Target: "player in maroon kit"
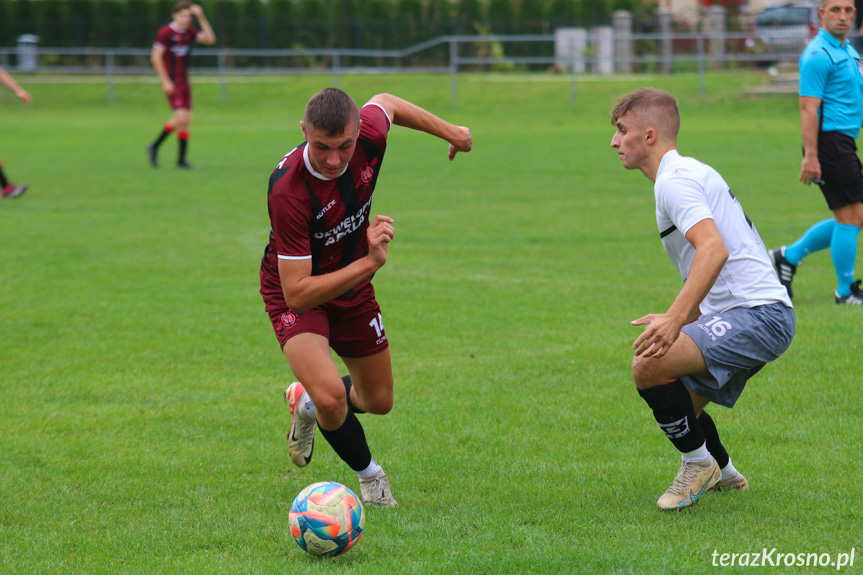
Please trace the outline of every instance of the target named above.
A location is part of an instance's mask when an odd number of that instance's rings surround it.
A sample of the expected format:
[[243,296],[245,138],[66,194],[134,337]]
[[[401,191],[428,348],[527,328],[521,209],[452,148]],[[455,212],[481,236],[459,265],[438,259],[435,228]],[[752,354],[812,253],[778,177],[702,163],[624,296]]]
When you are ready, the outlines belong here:
[[[191,91],[188,79],[188,65],[192,42],[196,40],[202,44],[211,45],[216,41],[215,34],[200,6],[187,1],[176,3],[172,11],[173,21],[159,30],[151,52],[151,62],[161,81],[163,90],[173,111],[172,118],[165,123],[159,136],[147,149],[150,162],[153,167],[157,167],[158,148],[171,133],[176,131],[179,142],[178,168],[191,168],[185,159],[188,145],[191,116]],[[193,16],[197,17],[202,29],[200,31],[191,25]]]
[[[4,173],[2,167],[2,160],[0,160],[0,193],[4,199],[9,199],[21,196],[28,188],[27,184],[16,185],[9,182]],[[30,103],[31,99],[31,95],[19,86],[17,82],[0,66],[0,84],[12,92],[26,105]]]
[[[426,132],[449,142],[449,160],[473,147],[470,129],[453,125],[408,102],[388,94],[375,95],[360,111],[352,99],[340,90],[331,87],[310,98],[301,125],[306,142],[284,156],[269,179],[268,206],[272,229],[261,267],[261,293],[282,350],[297,380],[284,392],[291,411],[291,427],[288,436],[289,450],[293,463],[302,468],[311,460],[316,423],[333,450],[358,474],[363,502],[374,505],[396,506],[386,474],[372,456],[356,413],[387,414],[393,404],[393,377],[388,341],[370,277],[386,263],[388,245],[395,235],[392,219],[381,214],[371,218],[372,195],[380,172],[391,124]],[[342,358],[350,374],[342,378],[330,354],[330,347]]]

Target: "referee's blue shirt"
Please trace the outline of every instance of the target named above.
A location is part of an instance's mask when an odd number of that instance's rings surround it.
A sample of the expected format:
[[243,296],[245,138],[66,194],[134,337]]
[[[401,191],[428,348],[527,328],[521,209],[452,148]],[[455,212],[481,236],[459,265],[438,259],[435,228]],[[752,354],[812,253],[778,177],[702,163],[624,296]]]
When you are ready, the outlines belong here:
[[801,55],[799,63],[800,75],[799,96],[820,98],[823,105],[819,112],[819,118],[823,113],[821,130],[841,132],[855,139],[858,137],[863,119],[863,70],[859,54],[847,38],[844,46],[822,27],[817,35],[807,46]]

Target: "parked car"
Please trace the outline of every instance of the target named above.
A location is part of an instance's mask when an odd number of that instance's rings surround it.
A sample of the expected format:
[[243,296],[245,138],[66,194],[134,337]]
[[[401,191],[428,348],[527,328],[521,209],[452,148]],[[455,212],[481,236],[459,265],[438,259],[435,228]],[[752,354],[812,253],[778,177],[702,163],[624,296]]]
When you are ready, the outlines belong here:
[[771,55],[770,61],[797,61],[804,48],[817,33],[819,28],[819,20],[818,9],[820,3],[797,2],[779,5],[771,5],[764,8],[756,17],[752,33],[752,45],[756,53]]

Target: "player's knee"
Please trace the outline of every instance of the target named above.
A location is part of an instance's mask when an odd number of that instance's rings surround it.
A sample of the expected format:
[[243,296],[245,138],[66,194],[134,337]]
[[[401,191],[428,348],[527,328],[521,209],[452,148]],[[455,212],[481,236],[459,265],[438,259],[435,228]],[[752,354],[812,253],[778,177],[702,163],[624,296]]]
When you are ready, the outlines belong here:
[[373,414],[380,415],[384,415],[390,412],[393,406],[393,397],[392,393],[386,393],[382,392],[369,397],[365,397],[366,411]]
[[657,376],[656,371],[649,360],[641,358],[635,357],[632,363],[632,377],[637,389],[647,389],[661,384],[660,380]]
[[334,416],[339,414],[345,409],[346,401],[345,394],[332,393],[334,394],[324,394],[314,398],[313,402],[315,406],[316,411],[324,414]]
[[393,406],[392,400],[387,401],[377,401],[372,403],[369,407],[368,412],[373,414],[380,415],[384,415],[388,414],[391,410]]

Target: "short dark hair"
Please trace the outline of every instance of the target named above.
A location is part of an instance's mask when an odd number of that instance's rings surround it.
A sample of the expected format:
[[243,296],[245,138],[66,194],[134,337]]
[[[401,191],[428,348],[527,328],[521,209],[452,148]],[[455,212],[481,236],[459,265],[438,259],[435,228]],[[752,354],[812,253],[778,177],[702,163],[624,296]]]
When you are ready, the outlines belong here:
[[177,13],[183,10],[190,9],[193,3],[189,1],[180,1],[174,5],[172,11],[172,15]]
[[359,110],[353,99],[346,93],[336,88],[327,88],[317,93],[308,101],[304,115],[304,125],[326,131],[328,136],[337,136],[343,134],[351,121],[355,122],[355,127],[359,125]]
[[677,103],[672,95],[662,90],[649,87],[645,87],[636,90],[620,98],[611,113],[611,124],[616,126],[619,119],[631,113],[639,123],[654,123],[665,128],[667,132],[666,136],[676,138],[680,128],[680,115]]

